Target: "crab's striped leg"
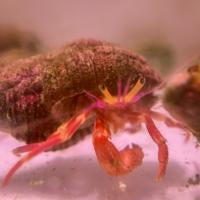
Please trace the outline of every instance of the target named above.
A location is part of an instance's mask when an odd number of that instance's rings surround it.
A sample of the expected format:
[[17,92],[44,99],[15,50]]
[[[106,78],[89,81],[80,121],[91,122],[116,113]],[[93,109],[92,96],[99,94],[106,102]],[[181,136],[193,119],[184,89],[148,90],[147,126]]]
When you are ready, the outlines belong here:
[[147,115],[145,115],[145,121],[146,127],[150,135],[154,141],[158,146],[158,153],[159,167],[157,177],[158,180],[162,178],[165,174],[168,161],[168,148],[166,144],[166,139],[162,136],[160,132],[156,127],[152,119]]
[[67,121],[60,126],[53,134],[48,137],[46,141],[39,143],[27,145],[23,146],[21,149],[19,148],[16,150],[18,154],[24,152],[28,152],[25,156],[20,159],[10,170],[6,176],[3,181],[3,186],[7,185],[9,181],[16,171],[19,168],[26,162],[30,160],[34,157],[42,152],[51,148],[70,139],[80,126],[86,121],[90,114],[92,109],[86,109],[79,114],[73,117],[68,121]]
[[93,143],[97,158],[102,168],[110,175],[116,176],[125,174],[131,171],[137,166],[141,164],[144,156],[142,151],[140,147],[136,145],[132,145],[132,147],[126,147],[122,150],[120,151],[111,143],[109,139],[110,137],[110,133],[108,128],[104,122],[104,121],[98,118],[96,121],[93,133]]

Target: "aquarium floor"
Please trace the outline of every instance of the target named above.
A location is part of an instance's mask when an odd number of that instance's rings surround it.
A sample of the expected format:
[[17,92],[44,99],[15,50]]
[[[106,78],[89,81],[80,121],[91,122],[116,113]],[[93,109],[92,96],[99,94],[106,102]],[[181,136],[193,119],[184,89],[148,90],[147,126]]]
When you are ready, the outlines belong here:
[[[23,166],[15,175],[8,186],[0,189],[0,200],[73,200],[91,200],[161,200],[170,200],[174,199],[179,200],[200,200],[200,185],[195,184],[195,175],[200,173],[200,148],[196,148],[194,139],[190,139],[187,143],[184,142],[183,131],[175,128],[168,128],[162,123],[156,124],[168,140],[169,154],[169,162],[166,177],[159,182],[155,180],[155,177],[158,164],[157,159],[157,146],[151,140],[144,127],[141,129],[140,133],[134,134],[121,133],[113,139],[115,143],[120,149],[131,142],[137,143],[141,145],[145,154],[143,164],[128,175],[120,177],[110,177],[102,171],[97,163],[90,136],[71,148],[61,151],[43,153],[33,160]],[[19,159],[11,153],[11,149],[23,144],[1,132],[0,137],[1,144],[0,147],[0,177],[1,181],[12,165]],[[189,178],[193,178],[192,184],[188,185]]]

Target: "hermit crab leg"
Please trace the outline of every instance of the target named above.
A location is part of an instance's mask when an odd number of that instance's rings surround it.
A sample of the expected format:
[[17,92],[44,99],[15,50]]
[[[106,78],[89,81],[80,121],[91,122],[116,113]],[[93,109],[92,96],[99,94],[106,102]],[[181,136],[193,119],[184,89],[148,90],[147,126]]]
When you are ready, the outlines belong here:
[[42,144],[43,144],[41,141],[40,143],[26,144],[28,145],[21,146],[14,149],[13,152],[16,156],[21,156],[22,153],[30,152],[31,151]]
[[163,121],[168,127],[172,127],[179,128],[185,131],[185,141],[188,141],[191,135],[192,130],[190,128],[183,124],[179,122],[175,121],[169,117],[168,117],[163,114],[153,111],[149,111],[148,114],[153,118],[159,121]]
[[158,171],[157,178],[158,180],[162,178],[165,174],[168,161],[168,148],[166,144],[166,139],[162,136],[160,132],[156,127],[152,119],[147,115],[145,115],[145,121],[146,127],[150,135],[155,142],[158,146],[159,150],[158,151],[159,169]]
[[136,145],[132,145],[132,147],[125,147],[123,150],[119,151],[118,150],[109,140],[110,136],[110,132],[104,121],[98,118],[97,119],[95,123],[93,134],[93,143],[97,158],[101,166],[109,175],[116,176],[125,174],[131,171],[136,167],[141,164],[143,159],[144,155],[140,147]]
[[73,117],[68,121],[61,125],[53,134],[49,136],[45,142],[38,143],[34,144],[26,145],[21,148],[21,151],[19,147],[16,153],[21,153],[26,151],[30,151],[30,152],[19,160],[10,170],[6,176],[3,181],[3,186],[6,186],[11,178],[14,174],[18,168],[20,168],[23,164],[42,152],[49,149],[58,144],[63,143],[71,138],[73,135],[77,130],[88,118],[92,110],[92,107],[88,109],[86,109],[79,114]]

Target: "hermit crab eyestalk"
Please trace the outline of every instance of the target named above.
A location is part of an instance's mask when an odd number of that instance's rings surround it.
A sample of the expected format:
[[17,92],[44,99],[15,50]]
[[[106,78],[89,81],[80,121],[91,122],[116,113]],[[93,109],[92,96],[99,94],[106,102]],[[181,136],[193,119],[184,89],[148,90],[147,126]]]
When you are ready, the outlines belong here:
[[145,79],[144,75],[140,74],[139,75],[138,80],[140,80],[141,84],[145,84],[146,79]]

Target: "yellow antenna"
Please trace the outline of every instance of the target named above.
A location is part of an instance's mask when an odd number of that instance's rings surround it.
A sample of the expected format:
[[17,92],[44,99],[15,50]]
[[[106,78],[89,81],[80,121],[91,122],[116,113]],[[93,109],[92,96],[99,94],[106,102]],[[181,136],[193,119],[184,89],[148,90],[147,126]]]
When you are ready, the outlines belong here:
[[106,87],[102,86],[104,87],[100,86],[99,87],[100,90],[104,96],[104,101],[110,104],[112,104],[116,103],[116,99],[117,101],[116,97],[112,96]]
[[107,103],[110,104],[114,104],[120,101],[121,102],[130,102],[134,97],[141,89],[144,85],[144,82],[142,78],[139,78],[135,85],[132,88],[128,93],[123,96],[119,98],[116,96],[112,96],[107,88],[108,87],[100,86],[99,87],[100,90],[104,96],[103,100]]
[[144,85],[144,82],[142,78],[139,78],[137,82],[136,83],[129,92],[124,98],[125,103],[126,102],[130,102],[134,97],[141,89]]

